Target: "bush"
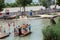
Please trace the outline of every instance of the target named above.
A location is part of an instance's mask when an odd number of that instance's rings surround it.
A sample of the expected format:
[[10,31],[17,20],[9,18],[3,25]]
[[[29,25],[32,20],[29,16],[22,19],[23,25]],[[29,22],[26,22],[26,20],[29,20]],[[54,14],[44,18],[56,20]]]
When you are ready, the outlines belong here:
[[20,18],[18,17],[20,16],[16,16],[16,19]]
[[42,32],[43,32],[43,36],[44,40],[60,40],[60,20],[59,18],[58,22],[59,20],[59,23],[55,24],[57,25],[46,26],[48,27],[44,28]]

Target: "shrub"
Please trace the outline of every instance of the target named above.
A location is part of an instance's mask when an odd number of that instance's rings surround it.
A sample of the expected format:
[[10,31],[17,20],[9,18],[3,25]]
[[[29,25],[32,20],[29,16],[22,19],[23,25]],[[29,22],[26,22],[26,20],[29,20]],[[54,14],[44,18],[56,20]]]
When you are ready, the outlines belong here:
[[60,19],[58,20],[59,22],[59,23],[58,23],[55,25],[47,26],[47,27],[43,29],[43,32],[42,30],[44,40],[60,40],[60,24]]

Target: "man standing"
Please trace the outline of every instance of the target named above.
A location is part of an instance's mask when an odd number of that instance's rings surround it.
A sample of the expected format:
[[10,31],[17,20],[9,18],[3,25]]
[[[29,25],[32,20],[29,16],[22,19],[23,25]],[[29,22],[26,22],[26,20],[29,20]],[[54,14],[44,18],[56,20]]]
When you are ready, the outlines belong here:
[[30,16],[32,16],[32,9],[30,12]]

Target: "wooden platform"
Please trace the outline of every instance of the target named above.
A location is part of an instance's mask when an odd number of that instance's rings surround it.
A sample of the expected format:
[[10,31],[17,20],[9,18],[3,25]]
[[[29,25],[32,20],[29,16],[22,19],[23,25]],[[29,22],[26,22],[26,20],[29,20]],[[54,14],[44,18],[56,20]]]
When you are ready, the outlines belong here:
[[21,37],[24,37],[32,33],[33,32],[30,32],[24,35],[21,35]]
[[0,39],[1,39],[5,38],[9,36],[9,34],[4,33],[0,33]]

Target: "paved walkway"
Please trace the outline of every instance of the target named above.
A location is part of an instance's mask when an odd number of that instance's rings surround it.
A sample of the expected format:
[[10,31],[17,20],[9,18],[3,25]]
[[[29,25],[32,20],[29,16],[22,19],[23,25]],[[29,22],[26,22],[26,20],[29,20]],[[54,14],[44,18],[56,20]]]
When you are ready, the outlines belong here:
[[48,15],[44,14],[46,15],[35,15],[32,17],[36,17],[45,18],[55,18],[59,15]]

